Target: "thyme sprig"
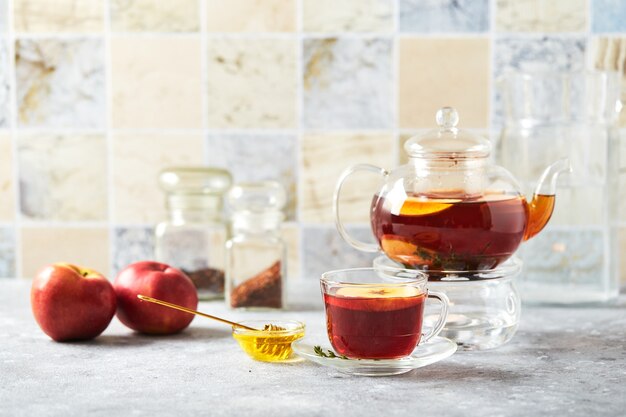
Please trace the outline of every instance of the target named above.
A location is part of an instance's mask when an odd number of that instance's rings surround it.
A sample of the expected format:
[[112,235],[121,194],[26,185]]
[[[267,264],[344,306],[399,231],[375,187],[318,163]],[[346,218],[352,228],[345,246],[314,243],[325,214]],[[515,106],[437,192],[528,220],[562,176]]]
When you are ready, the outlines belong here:
[[347,360],[349,359],[344,355],[338,355],[333,351],[328,349],[326,354],[324,351],[321,346],[314,346],[314,350],[315,354],[321,357],[330,358],[337,358]]

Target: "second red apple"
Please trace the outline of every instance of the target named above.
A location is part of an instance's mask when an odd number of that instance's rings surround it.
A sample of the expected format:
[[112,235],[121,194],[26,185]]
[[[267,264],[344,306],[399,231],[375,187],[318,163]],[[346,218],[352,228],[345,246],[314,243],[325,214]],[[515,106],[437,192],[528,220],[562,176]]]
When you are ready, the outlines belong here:
[[136,331],[149,334],[169,334],[176,333],[186,328],[195,317],[190,314],[142,301],[137,298],[138,293],[144,295],[184,306],[193,309],[197,309],[198,300],[197,291],[193,283],[183,272],[166,264],[149,261],[132,263],[120,272],[114,282],[114,287],[117,298],[117,318],[128,327]]

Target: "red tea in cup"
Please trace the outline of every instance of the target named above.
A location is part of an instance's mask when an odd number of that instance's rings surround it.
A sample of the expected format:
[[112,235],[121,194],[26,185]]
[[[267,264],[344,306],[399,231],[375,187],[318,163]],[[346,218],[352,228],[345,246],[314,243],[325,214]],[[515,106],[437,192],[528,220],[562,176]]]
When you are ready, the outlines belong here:
[[[356,359],[394,359],[409,356],[420,342],[424,342],[435,336],[443,329],[447,316],[448,300],[445,294],[427,291],[427,274],[416,270],[377,267],[375,268],[358,268],[330,271],[322,274],[321,287],[325,305],[328,337],[337,354]],[[426,298],[435,298],[442,304],[441,313],[438,321],[427,335],[422,336],[422,328],[424,309]]]
[[388,359],[408,356],[420,342],[424,308],[425,294],[412,287],[394,289],[395,294],[389,294],[389,289],[370,289],[340,288],[335,295],[324,294],[326,310],[328,335],[333,347],[339,354],[355,358]]

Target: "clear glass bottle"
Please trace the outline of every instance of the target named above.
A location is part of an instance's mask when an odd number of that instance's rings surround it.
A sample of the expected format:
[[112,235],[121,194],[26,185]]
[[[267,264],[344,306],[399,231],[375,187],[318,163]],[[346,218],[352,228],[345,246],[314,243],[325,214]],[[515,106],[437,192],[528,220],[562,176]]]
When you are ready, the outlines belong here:
[[224,293],[224,245],[228,237],[227,228],[223,218],[223,197],[232,184],[232,178],[229,172],[222,169],[203,167],[173,167],[162,170],[159,176],[160,187],[166,194],[166,203],[169,219],[156,226],[155,258],[159,261],[180,269],[190,277],[196,286],[199,298],[203,300],[222,298]]
[[284,307],[284,280],[286,269],[286,245],[281,236],[281,224],[285,217],[283,211],[286,201],[286,192],[279,183],[272,181],[251,183],[241,183],[232,187],[227,197],[228,205],[232,211],[231,226],[232,238],[226,242],[226,303],[232,308],[258,308],[279,309]]

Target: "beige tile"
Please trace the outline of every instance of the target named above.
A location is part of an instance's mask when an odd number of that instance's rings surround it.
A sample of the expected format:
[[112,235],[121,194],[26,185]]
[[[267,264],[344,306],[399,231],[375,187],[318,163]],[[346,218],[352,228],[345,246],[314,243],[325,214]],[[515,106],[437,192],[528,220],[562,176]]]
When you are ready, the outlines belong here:
[[110,6],[111,14],[111,30],[125,32],[149,31],[154,32],[197,32],[199,28],[199,0],[111,0]]
[[207,12],[206,19],[208,32],[293,32],[296,27],[296,0],[207,0],[206,7]]
[[17,32],[93,32],[102,31],[104,27],[104,8],[101,0],[14,0],[14,27]]
[[8,133],[0,133],[0,221],[8,222],[13,221],[15,214],[14,184],[13,175],[13,168],[14,160],[11,137]]
[[201,50],[199,38],[173,38],[161,37],[149,38],[123,37],[113,37],[111,45],[112,115],[113,128],[202,128],[201,93]]
[[303,0],[302,5],[303,9],[302,16],[304,31],[311,32],[390,32],[393,28],[393,0],[387,0]]
[[106,221],[108,216],[107,167],[106,141],[103,135],[81,135],[23,134],[18,137],[18,148],[20,200],[21,213],[25,219],[36,220],[71,221]]
[[399,123],[401,128],[426,128],[435,126],[435,112],[443,106],[453,106],[459,111],[460,119],[459,126],[465,128],[484,128],[488,126],[489,103],[489,78],[490,74],[489,55],[489,41],[485,38],[459,39],[405,38],[399,40]]
[[[307,134],[303,136],[301,156],[302,162],[300,179],[301,205],[300,220],[309,223],[327,223],[333,221],[332,208],[332,201],[335,185],[341,172],[352,164],[363,163],[373,164],[388,169],[393,165],[393,134],[346,134]],[[365,223],[369,222],[369,207],[374,194],[379,190],[382,178],[374,173],[358,172],[347,180],[343,189],[340,202],[342,220],[349,223],[356,222]]]
[[245,39],[211,39],[208,48],[209,60],[208,64],[209,126],[215,128],[291,128],[296,126],[296,40],[272,39],[255,40]]
[[114,209],[113,218],[116,223],[131,224],[151,224],[165,220],[165,197],[158,187],[157,178],[159,171],[167,166],[176,165],[197,165],[202,164],[203,147],[203,139],[201,135],[145,134],[114,134],[113,139],[113,161]]
[[289,280],[300,279],[300,228],[295,224],[285,224],[282,229],[282,237],[287,246],[287,276]]
[[22,228],[20,245],[21,259],[21,268],[23,277],[32,278],[43,266],[57,262],[67,262],[94,269],[111,279],[109,275],[109,236],[107,228]]
[[498,31],[513,32],[582,32],[586,30],[588,18],[588,0],[583,0],[496,0],[496,27]]

